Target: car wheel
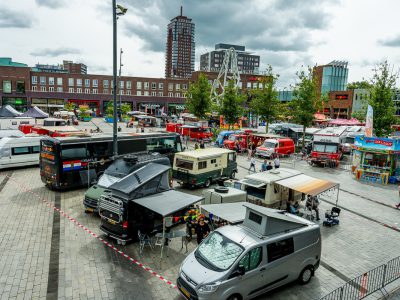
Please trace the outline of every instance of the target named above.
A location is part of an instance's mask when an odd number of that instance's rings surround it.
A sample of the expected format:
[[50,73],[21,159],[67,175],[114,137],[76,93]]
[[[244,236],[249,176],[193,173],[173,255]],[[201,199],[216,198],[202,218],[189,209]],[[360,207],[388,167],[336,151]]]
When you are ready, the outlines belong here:
[[230,176],[230,179],[235,179],[236,173],[237,172],[233,171],[232,172]]
[[233,294],[235,295],[231,295],[227,300],[242,300],[242,296],[238,294]]
[[211,185],[211,179],[207,179],[204,183],[204,187],[207,188]]
[[312,266],[308,266],[304,268],[300,274],[298,280],[302,285],[307,284],[311,279],[313,275],[314,271],[313,267]]

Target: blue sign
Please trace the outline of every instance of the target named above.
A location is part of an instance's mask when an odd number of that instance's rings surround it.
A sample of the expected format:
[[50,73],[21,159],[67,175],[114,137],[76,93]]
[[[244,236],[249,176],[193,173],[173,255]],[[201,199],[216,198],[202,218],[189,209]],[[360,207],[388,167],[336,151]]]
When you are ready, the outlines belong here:
[[400,140],[394,139],[384,138],[372,137],[360,136],[356,136],[354,144],[354,148],[360,150],[369,150],[382,152],[395,153],[400,153]]

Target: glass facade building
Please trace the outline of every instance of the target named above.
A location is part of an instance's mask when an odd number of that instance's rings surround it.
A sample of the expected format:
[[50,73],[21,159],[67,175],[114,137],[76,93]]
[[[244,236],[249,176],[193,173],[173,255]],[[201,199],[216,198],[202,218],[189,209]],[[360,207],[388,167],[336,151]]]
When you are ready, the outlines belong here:
[[322,78],[321,93],[324,94],[333,91],[344,91],[347,89],[348,73],[348,63],[341,61],[334,61],[323,67]]

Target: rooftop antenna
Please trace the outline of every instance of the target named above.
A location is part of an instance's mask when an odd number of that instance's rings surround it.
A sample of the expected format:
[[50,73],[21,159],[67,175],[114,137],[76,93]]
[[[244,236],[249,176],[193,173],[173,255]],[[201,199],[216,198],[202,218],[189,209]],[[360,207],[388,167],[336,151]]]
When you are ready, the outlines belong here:
[[181,2],[180,9],[180,16],[183,16],[183,0],[179,1]]

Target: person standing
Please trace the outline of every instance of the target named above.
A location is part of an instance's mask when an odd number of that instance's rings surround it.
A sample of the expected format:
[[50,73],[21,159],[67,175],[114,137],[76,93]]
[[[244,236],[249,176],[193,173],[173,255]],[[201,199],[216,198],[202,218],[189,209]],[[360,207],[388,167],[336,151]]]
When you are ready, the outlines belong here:
[[204,149],[205,147],[204,140],[202,139],[200,139],[200,149]]
[[197,225],[195,230],[197,237],[197,243],[200,244],[204,238],[206,238],[210,232],[210,229],[207,223],[205,223],[204,218],[205,217],[200,217]]
[[277,169],[280,167],[280,161],[278,156],[276,156],[276,158],[274,160],[274,168]]
[[261,171],[263,172],[268,170],[267,167],[268,169],[268,164],[266,158],[261,166]]
[[249,161],[252,156],[252,143],[253,142],[249,141],[248,146],[248,159]]
[[248,172],[250,172],[252,168],[255,174],[256,171],[256,166],[255,168],[256,161],[254,157],[252,157],[250,161],[250,166],[248,170],[250,171]]

